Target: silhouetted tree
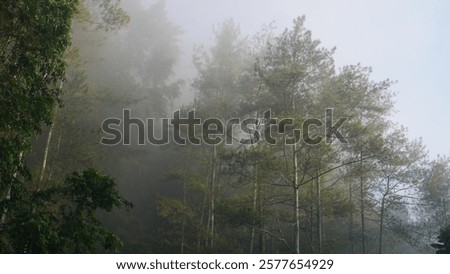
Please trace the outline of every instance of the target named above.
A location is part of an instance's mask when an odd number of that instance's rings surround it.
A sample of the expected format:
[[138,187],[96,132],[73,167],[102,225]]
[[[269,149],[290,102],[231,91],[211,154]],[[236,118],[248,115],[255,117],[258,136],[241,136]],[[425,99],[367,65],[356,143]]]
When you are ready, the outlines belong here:
[[438,237],[438,243],[435,243],[431,244],[432,247],[436,249],[436,254],[450,254],[450,225],[440,230],[440,233]]

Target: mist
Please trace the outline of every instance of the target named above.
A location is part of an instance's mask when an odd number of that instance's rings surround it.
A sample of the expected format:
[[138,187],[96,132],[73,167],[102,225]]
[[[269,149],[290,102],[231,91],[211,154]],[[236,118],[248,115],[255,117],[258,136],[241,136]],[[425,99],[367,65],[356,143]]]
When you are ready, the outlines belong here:
[[[448,78],[442,65],[449,56],[441,26],[443,3],[435,1],[425,7],[415,3],[381,1],[369,4],[358,1],[173,1],[108,1],[87,0],[79,2],[70,24],[70,43],[61,52],[61,76],[49,83],[52,102],[43,102],[51,96],[41,91],[42,100],[23,96],[28,115],[13,115],[14,103],[6,104],[4,120],[0,119],[0,144],[12,152],[0,160],[2,214],[0,250],[5,253],[116,253],[353,253],[444,253],[450,249],[437,238],[449,233],[450,148],[445,139],[447,129],[440,120],[448,113]],[[43,230],[32,222],[22,230],[17,230],[18,223],[37,215],[47,224]],[[33,121],[33,130],[12,131],[12,124]],[[3,57],[8,56],[10,39],[0,39]],[[2,88],[4,102],[15,102],[15,97]],[[153,145],[148,136],[162,140],[166,133],[169,141]],[[4,65],[2,75],[14,75],[19,72]],[[30,105],[42,103],[43,119]],[[21,234],[39,235],[22,240]]]

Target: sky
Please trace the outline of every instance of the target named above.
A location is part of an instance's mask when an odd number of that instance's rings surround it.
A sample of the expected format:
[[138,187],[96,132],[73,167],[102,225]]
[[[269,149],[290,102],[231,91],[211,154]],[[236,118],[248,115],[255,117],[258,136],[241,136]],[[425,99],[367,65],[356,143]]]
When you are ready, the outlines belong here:
[[[373,67],[373,80],[383,80],[388,78],[398,82],[391,88],[396,94],[396,112],[391,119],[402,125],[406,126],[412,139],[421,137],[432,158],[439,154],[450,155],[450,121],[450,73],[448,67],[450,63],[450,0],[380,0],[374,1],[346,0],[185,0],[166,0],[166,6],[169,18],[183,29],[180,45],[184,54],[181,63],[185,71],[194,70],[191,61],[193,45],[211,44],[213,40],[213,27],[232,17],[240,25],[242,34],[251,35],[259,31],[262,25],[274,22],[279,31],[291,26],[294,17],[306,15],[306,28],[311,30],[314,38],[319,39],[326,48],[336,47],[335,59],[337,67],[354,64]],[[156,0],[142,0],[147,3]]]

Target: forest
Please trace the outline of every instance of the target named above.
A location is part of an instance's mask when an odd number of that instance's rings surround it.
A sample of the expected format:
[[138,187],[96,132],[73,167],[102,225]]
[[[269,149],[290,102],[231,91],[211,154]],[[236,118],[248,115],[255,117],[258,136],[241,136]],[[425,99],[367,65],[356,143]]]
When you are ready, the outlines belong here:
[[[179,66],[186,54],[182,46],[183,26],[176,25],[167,14],[165,1],[153,1],[149,6],[140,1],[100,0],[0,0],[0,253],[356,253],[450,253],[450,155],[430,156],[423,140],[410,138],[407,128],[392,119],[395,108],[395,80],[374,81],[371,68],[360,64],[336,66],[334,56],[337,48],[327,48],[305,27],[306,17],[300,14],[287,29],[277,30],[276,23],[260,26],[260,32],[244,36],[237,21],[229,19],[211,28],[212,44],[195,46],[188,66]],[[141,129],[156,139],[175,132],[169,121],[177,111],[182,118],[194,111],[196,118],[214,123],[178,128],[180,137],[203,137],[198,144],[188,142],[183,145],[172,139],[162,146],[140,141]],[[113,131],[125,138],[114,145],[103,145]],[[203,142],[209,136],[221,135],[230,142]],[[230,130],[229,121],[242,119],[241,131]],[[105,129],[104,122],[113,117],[121,121]],[[278,128],[277,135],[262,135],[272,128]],[[140,125],[138,119],[153,122]],[[125,109],[130,116],[125,120]]]

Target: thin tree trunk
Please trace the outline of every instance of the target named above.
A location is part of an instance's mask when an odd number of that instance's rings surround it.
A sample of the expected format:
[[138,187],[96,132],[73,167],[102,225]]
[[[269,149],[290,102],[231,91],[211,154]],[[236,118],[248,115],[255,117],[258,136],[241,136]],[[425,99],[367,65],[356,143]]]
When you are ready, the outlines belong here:
[[265,254],[266,252],[266,230],[264,222],[264,220],[261,220],[261,222],[260,227],[261,231],[259,235],[259,253],[261,254]]
[[380,214],[380,219],[379,236],[379,249],[378,247],[379,254],[382,254],[382,244],[383,228],[384,218],[384,214],[385,208],[384,210],[385,204],[385,196],[383,195]]
[[[8,208],[9,207],[5,206],[2,213],[0,220],[0,227],[3,226],[6,221],[6,217],[8,213]],[[10,201],[11,197],[11,194],[12,188],[10,184],[8,187],[4,201],[6,204]],[[18,171],[17,168],[16,168],[13,174],[13,178],[16,178],[17,176]],[[19,157],[20,161],[21,161],[23,156],[23,152],[20,152]]]
[[[360,176],[360,208],[361,220],[362,240],[362,253],[364,254],[366,253],[365,238],[365,223],[364,204],[364,193],[363,178],[361,173]],[[361,168],[360,172],[362,172],[362,162],[363,162],[362,158],[362,154],[361,153],[360,164],[360,168]]]
[[[208,207],[207,202],[208,195],[209,195],[207,190],[204,192],[202,205],[200,217],[200,225],[203,226],[204,218],[205,220],[206,208]],[[205,235],[200,231],[198,232],[197,245],[197,253],[201,252],[200,251],[201,244],[202,240],[202,237]],[[209,170],[207,170],[206,173],[205,183],[206,185],[206,190],[209,183]],[[206,227],[206,235],[208,235],[209,225],[209,212],[208,215],[208,219]],[[205,243],[207,246],[207,241]]]
[[353,233],[353,191],[352,186],[353,184],[351,180],[349,182],[349,237],[351,254],[355,253],[354,252]]
[[[2,215],[0,219],[0,227],[4,224],[6,220],[6,216],[8,212],[8,208],[6,205],[3,210]],[[11,198],[11,186],[9,186],[4,200],[7,203]],[[17,174],[12,175],[15,177],[16,175]]]
[[389,193],[390,189],[390,179],[388,176],[387,181],[386,190],[382,197],[382,200],[380,212],[380,218],[379,237],[379,254],[382,254],[382,244],[383,230],[384,222],[385,208],[385,204],[386,198]]
[[181,235],[181,245],[180,249],[181,254],[184,254],[185,238],[185,231],[186,213],[187,208],[186,189],[186,183],[184,179],[183,181],[183,200],[184,212],[182,220]]
[[[47,164],[49,149],[51,142],[54,128],[56,123],[56,119],[54,119],[49,129],[47,138],[46,145],[44,150],[44,154],[40,175],[38,182],[37,189],[39,190],[44,177],[45,172]],[[58,107],[56,105],[54,112],[54,113],[55,118],[58,111]]]
[[[45,171],[47,164],[48,155],[52,137],[53,132],[56,122],[56,114],[57,116],[59,106],[55,104],[53,112],[53,120],[49,130],[45,148],[44,152],[44,156],[40,173],[40,176],[37,185],[37,190],[39,190],[44,177]],[[60,89],[64,88],[63,87],[64,82],[62,80],[60,83]]]
[[[58,157],[60,149],[62,137],[62,129],[61,131],[58,138],[57,146],[56,151],[54,157],[55,160]],[[50,181],[52,177],[53,171],[53,164],[50,168],[48,177],[47,181]]]
[[[293,147],[293,151],[294,183],[293,181],[294,189],[294,204],[295,210],[294,208],[295,216],[295,250],[296,254],[300,254],[300,219],[299,196],[299,190],[298,173],[298,169],[297,146],[297,141],[299,141],[300,140],[295,140],[295,133],[293,133],[294,143]],[[293,92],[292,97],[292,110],[294,114],[296,110],[295,93],[296,92]]]
[[319,254],[322,253],[322,227],[321,200],[321,192],[320,181],[320,177],[318,177],[316,183],[316,189],[317,201],[316,199],[317,205],[317,230],[318,248],[318,252]]
[[309,227],[310,233],[309,231],[310,237],[310,241],[311,251],[314,253],[316,253],[315,249],[313,245],[314,241],[315,241],[314,232],[314,205],[313,201],[314,197],[314,181],[311,181],[310,190],[309,217]]
[[261,231],[259,235],[259,240],[260,248],[259,253],[261,254],[265,254],[266,252],[266,234],[267,236],[265,225],[265,220],[263,214],[263,210],[264,202],[262,194],[262,187],[261,183],[258,182],[258,198],[259,202],[258,215],[260,222],[260,227]]
[[[257,171],[257,167],[255,163],[254,168],[254,174],[253,197],[253,211],[256,215],[257,210],[258,194],[258,188]],[[251,251],[248,253],[252,254],[254,253],[255,233],[256,228],[255,227],[256,223],[254,221],[251,229],[250,246],[249,250]]]
[[296,254],[300,254],[300,218],[299,197],[299,191],[298,176],[298,172],[297,149],[297,144],[295,143],[293,147],[293,153],[294,179],[293,185],[294,189],[294,203],[295,225],[295,250]]
[[214,249],[214,245],[215,227],[215,202],[216,182],[216,166],[215,168],[216,162],[216,158],[217,154],[216,147],[214,144],[213,149],[212,169],[211,180],[211,212],[210,210],[211,218],[211,229],[210,233],[211,237],[211,248]]
[[[200,225],[203,226],[203,222],[205,213],[206,205],[207,201],[206,196],[207,196],[205,192],[204,195],[204,197],[202,205],[200,220]],[[202,234],[200,230],[198,233],[197,242],[197,253],[201,252],[200,251],[201,244],[203,233]]]

